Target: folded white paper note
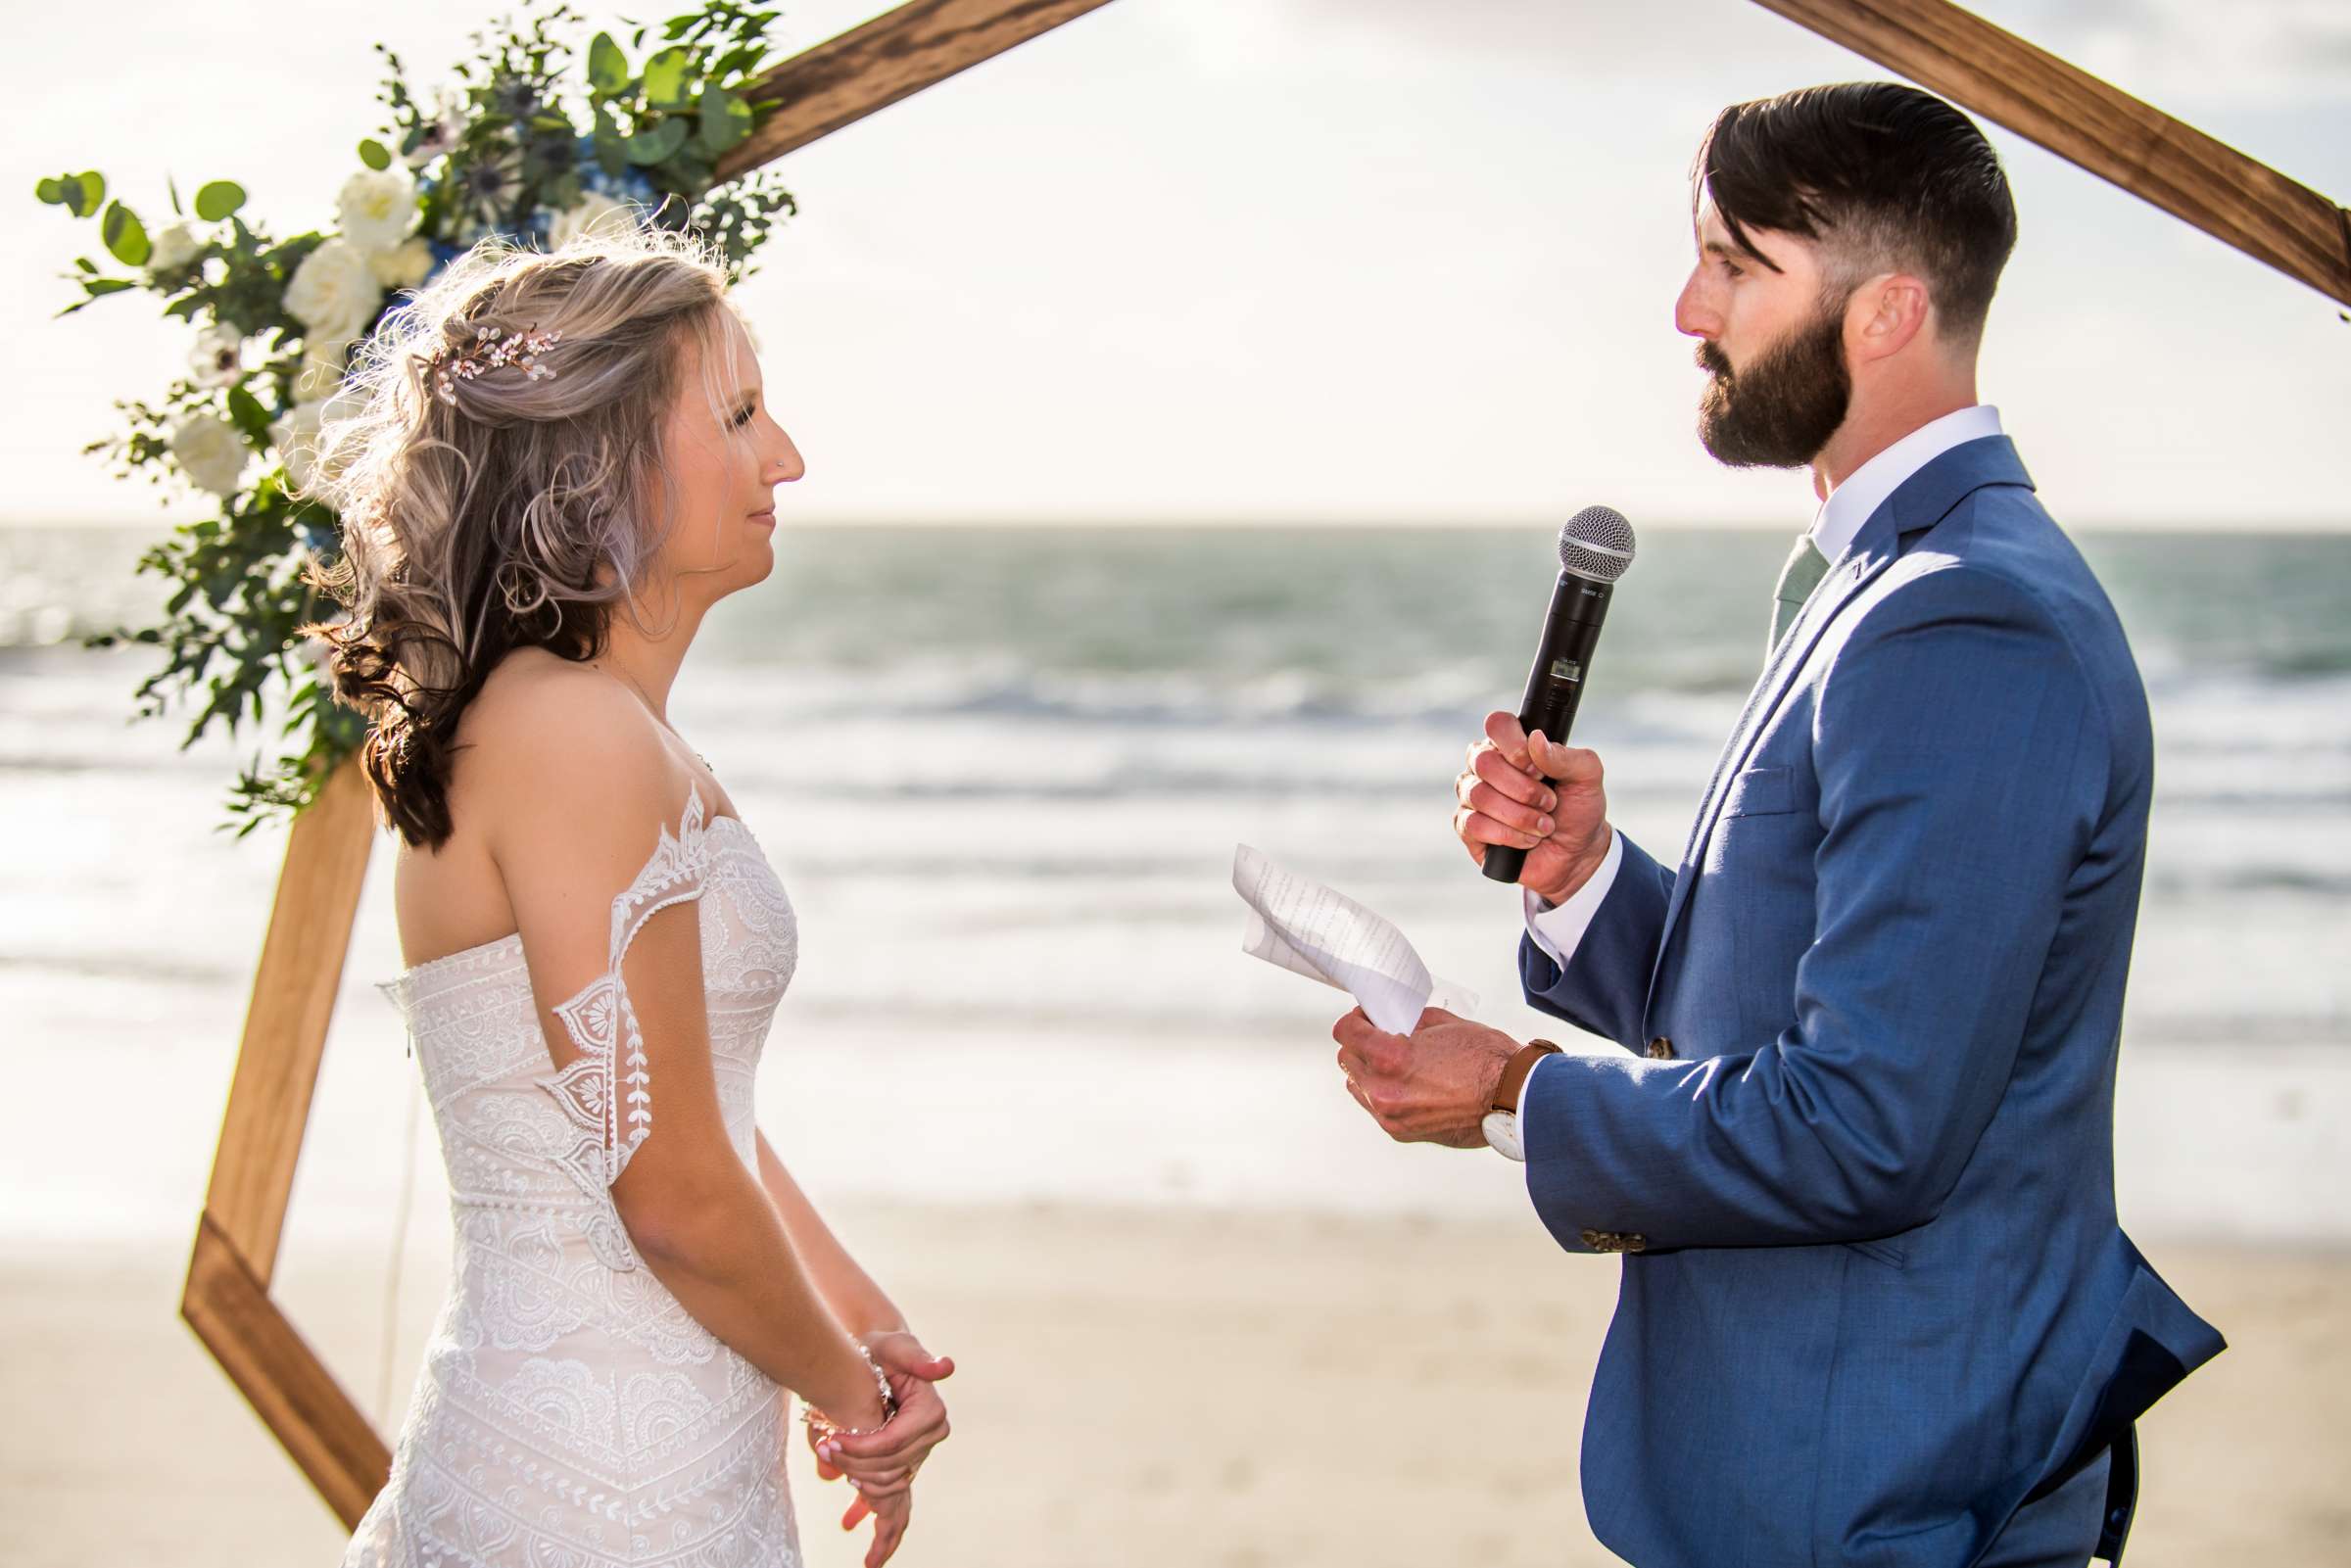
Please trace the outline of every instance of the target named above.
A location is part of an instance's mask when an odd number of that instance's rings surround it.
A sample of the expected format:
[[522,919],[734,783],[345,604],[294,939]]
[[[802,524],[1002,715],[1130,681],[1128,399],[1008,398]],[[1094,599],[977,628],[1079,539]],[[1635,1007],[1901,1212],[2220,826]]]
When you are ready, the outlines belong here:
[[1473,992],[1433,977],[1413,946],[1389,920],[1318,881],[1278,866],[1250,846],[1237,844],[1232,884],[1251,911],[1241,946],[1248,954],[1352,994],[1374,1025],[1389,1033],[1411,1034],[1425,1007],[1434,1005],[1465,1017],[1477,1004]]

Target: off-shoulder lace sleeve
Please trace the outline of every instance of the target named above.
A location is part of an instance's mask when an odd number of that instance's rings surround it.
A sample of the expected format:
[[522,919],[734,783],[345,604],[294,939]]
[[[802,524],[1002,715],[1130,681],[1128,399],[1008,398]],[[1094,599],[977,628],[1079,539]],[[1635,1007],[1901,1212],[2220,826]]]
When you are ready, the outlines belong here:
[[584,1192],[600,1199],[651,1130],[652,1099],[642,1031],[623,979],[623,959],[631,943],[653,914],[672,905],[700,898],[709,867],[706,825],[698,792],[692,786],[677,834],[661,824],[653,855],[612,904],[607,968],[574,996],[552,1008],[582,1055],[540,1084],[554,1097],[577,1135],[569,1151],[557,1158]]

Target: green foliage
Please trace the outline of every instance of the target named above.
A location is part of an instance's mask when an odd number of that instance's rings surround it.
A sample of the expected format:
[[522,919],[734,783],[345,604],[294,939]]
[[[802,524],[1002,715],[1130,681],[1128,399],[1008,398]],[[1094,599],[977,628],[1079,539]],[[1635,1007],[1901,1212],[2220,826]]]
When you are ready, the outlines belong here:
[[209,183],[199,189],[195,199],[197,216],[209,222],[216,222],[226,218],[239,210],[246,200],[246,193],[241,186],[231,181],[221,180]]
[[599,32],[591,45],[589,60],[589,85],[598,93],[611,95],[622,92],[630,78],[625,54],[607,32]]
[[648,129],[630,136],[625,143],[628,160],[631,164],[642,166],[661,164],[673,157],[684,144],[690,131],[685,119],[671,119],[659,121]]
[[648,60],[642,79],[645,99],[648,105],[654,108],[674,110],[684,107],[686,85],[692,66],[692,52],[680,46],[660,50]]
[[[645,181],[662,202],[654,221],[702,231],[722,248],[732,278],[748,276],[752,256],[796,205],[773,169],[720,184],[716,163],[749,139],[773,105],[750,89],[769,63],[768,27],[779,12],[716,0],[665,24],[661,43],[635,73],[621,43],[600,31],[580,71],[560,32],[584,21],[564,3],[544,6],[525,27],[508,21],[473,37],[475,55],[455,68],[456,86],[445,104],[420,105],[408,88],[398,55],[377,43],[389,72],[377,92],[389,121],[356,149],[368,169],[391,169],[395,155],[419,170],[417,234],[459,247],[490,231],[526,235],[534,219],[577,205],[590,181]],[[146,644],[166,659],[133,692],[141,716],[191,711],[183,749],[217,723],[230,734],[264,716],[267,696],[283,691],[286,711],[274,759],[257,754],[231,786],[227,821],[240,837],[276,816],[298,813],[367,736],[363,717],[336,703],[300,626],[336,616],[309,585],[309,567],[330,565],[341,548],[340,520],[320,503],[292,499],[283,467],[269,462],[214,516],[182,526],[141,557],[136,568],[172,586],[160,623],[90,637],[89,645]],[[160,486],[180,475],[171,435],[191,419],[226,419],[249,447],[268,454],[271,427],[293,408],[307,332],[282,305],[292,275],[328,235],[312,230],[279,240],[240,217],[248,193],[233,180],[207,181],[194,194],[195,245],[174,234],[169,266],[154,266],[157,241],[94,169],[40,178],[34,197],[78,218],[96,218],[104,251],[135,275],[110,276],[87,255],[62,275],[83,294],[57,313],[70,314],[111,295],[143,288],[163,297],[163,315],[199,328],[223,327],[259,350],[260,362],[225,388],[177,379],[158,403],[117,401],[127,429],[83,450],[108,458],[115,476]],[[631,49],[644,49],[648,26],[632,22]],[[176,184],[166,177],[173,215],[185,217]]]
[[144,264],[151,254],[152,248],[144,227],[134,213],[118,201],[107,208],[102,223],[102,238],[110,253],[126,265],[139,266]]
[[94,170],[40,179],[36,185],[35,196],[46,205],[65,205],[73,216],[86,217],[98,213],[105,198],[106,184],[102,175]]
[[700,119],[697,134],[701,148],[709,157],[716,158],[751,134],[754,118],[749,102],[714,82],[705,87],[699,101]]

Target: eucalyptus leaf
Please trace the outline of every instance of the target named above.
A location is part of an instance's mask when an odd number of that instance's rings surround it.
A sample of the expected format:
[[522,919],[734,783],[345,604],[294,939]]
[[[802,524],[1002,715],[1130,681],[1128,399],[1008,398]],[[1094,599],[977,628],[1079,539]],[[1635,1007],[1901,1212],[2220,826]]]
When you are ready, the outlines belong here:
[[624,88],[629,77],[626,56],[608,32],[600,32],[591,43],[588,60],[589,78],[593,89],[607,95],[616,94]]
[[118,201],[110,204],[102,220],[102,238],[111,254],[127,266],[143,266],[153,251],[144,227],[134,213]]
[[750,44],[737,47],[719,58],[710,69],[710,74],[715,78],[722,78],[747,71],[756,66],[767,52],[764,45]]
[[648,102],[657,107],[676,107],[685,103],[685,84],[691,58],[688,49],[673,46],[659,51],[647,61],[644,75],[645,90]]
[[66,200],[65,187],[57,178],[43,177],[36,185],[36,198],[45,204],[52,205],[62,205]]
[[642,166],[660,164],[677,153],[684,144],[689,132],[688,122],[682,119],[667,119],[648,130],[641,131],[627,138],[626,147],[629,162]]
[[372,138],[366,138],[358,143],[358,152],[361,162],[371,170],[382,171],[390,166],[392,155],[380,142]]
[[68,206],[78,216],[91,216],[98,214],[104,202],[107,188],[103,175],[96,171],[91,170],[65,177],[65,191]]
[[226,405],[231,420],[254,446],[265,448],[269,443],[269,416],[258,401],[244,386],[240,385],[230,388]]
[[167,174],[167,188],[172,210],[176,216],[184,216],[184,211],[174,183],[170,175]]
[[197,215],[205,221],[219,221],[229,216],[242,207],[246,199],[246,191],[234,181],[219,180],[209,182],[198,190],[195,200]]
[[712,84],[701,94],[698,138],[704,151],[714,158],[748,137],[752,130],[753,117],[749,104],[739,95]]

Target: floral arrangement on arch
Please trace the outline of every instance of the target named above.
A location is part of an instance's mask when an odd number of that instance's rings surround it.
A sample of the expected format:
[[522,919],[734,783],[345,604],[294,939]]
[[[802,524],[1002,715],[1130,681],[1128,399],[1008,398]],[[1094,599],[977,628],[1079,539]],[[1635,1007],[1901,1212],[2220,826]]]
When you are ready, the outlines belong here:
[[771,63],[766,28],[781,13],[709,0],[698,10],[668,20],[659,48],[632,64],[651,27],[636,24],[628,47],[599,31],[580,55],[561,35],[586,20],[560,2],[519,24],[508,17],[470,39],[477,51],[427,105],[410,94],[399,57],[379,43],[389,73],[376,94],[389,119],[357,149],[360,166],[338,192],[335,227],[277,239],[245,214],[246,190],[229,179],[200,185],[187,207],[167,177],[172,218],[150,229],[94,169],[41,179],[37,199],[98,224],[102,246],[126,276],[82,256],[66,275],[85,296],[57,313],[70,314],[111,296],[142,290],[164,298],[163,315],[195,328],[188,371],[155,402],[118,401],[130,428],[83,449],[110,457],[120,478],[145,469],[152,484],[178,483],[218,501],[218,515],[181,526],[137,562],[171,585],[161,624],[90,636],[84,644],[152,643],[168,658],[133,693],[141,717],[161,716],[176,699],[196,708],[183,749],[218,721],[231,736],[281,692],[287,700],[277,757],[243,768],[230,792],[229,820],[240,838],[276,813],[298,814],[365,736],[364,719],[335,702],[299,626],[321,617],[308,568],[340,553],[340,520],[324,503],[290,494],[310,478],[319,427],[332,415],[351,351],[390,309],[488,236],[549,249],[599,225],[644,222],[696,231],[716,243],[738,280],[772,228],[797,207],[771,170],[721,184],[716,165],[778,106],[755,83]]

